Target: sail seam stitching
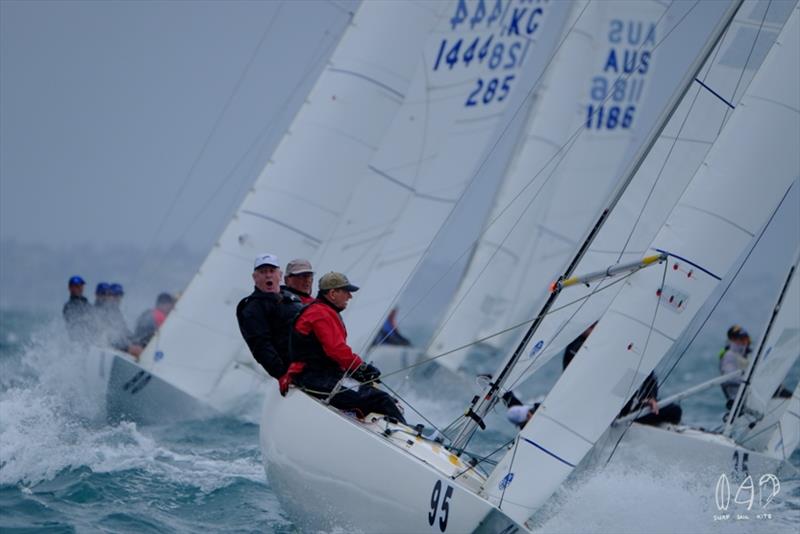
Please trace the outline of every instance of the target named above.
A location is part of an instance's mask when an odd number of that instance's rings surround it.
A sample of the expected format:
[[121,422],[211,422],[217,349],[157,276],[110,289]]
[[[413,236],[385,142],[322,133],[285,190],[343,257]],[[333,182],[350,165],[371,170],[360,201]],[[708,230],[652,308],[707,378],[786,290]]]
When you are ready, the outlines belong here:
[[376,85],[382,88],[396,96],[400,99],[404,98],[403,94],[390,86],[373,78],[357,72],[349,70],[331,67],[329,71],[338,73],[347,74],[363,79]]
[[241,213],[250,215],[261,218],[268,221],[272,222],[278,225],[288,229],[301,235],[313,241],[318,244],[322,244],[322,240],[300,230],[294,227],[279,220],[260,213],[248,210],[242,210]]

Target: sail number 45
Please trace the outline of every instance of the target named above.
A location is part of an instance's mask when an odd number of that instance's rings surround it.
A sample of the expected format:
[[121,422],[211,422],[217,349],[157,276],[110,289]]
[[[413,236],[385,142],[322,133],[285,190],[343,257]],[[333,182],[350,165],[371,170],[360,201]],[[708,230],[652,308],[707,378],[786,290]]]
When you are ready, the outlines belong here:
[[439,479],[433,487],[430,503],[431,510],[428,514],[429,525],[433,526],[438,516],[438,525],[441,532],[445,532],[447,525],[450,505],[448,501],[452,496],[454,488],[448,484],[443,496],[442,495],[442,483]]

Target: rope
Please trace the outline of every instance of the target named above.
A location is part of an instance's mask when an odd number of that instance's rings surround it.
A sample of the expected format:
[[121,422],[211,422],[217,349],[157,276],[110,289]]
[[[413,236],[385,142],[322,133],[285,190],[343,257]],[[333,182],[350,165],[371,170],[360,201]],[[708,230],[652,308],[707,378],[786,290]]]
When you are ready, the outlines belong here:
[[557,307],[552,308],[547,312],[509,327],[455,348],[419,361],[415,363],[391,372],[381,375],[385,378],[434,361],[454,353],[485,342],[486,341],[528,325],[542,317],[555,313],[584,300],[625,280],[637,271],[626,274],[591,293]]

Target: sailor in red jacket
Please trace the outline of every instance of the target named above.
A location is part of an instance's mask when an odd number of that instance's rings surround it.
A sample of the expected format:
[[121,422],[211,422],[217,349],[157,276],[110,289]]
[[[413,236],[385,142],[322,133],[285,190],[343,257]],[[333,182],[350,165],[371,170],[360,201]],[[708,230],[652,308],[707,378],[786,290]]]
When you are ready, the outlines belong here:
[[[346,276],[340,273],[330,272],[320,278],[317,298],[302,310],[295,322],[291,337],[291,350],[292,366],[289,371],[291,380],[310,394],[325,399],[346,374],[345,383],[338,393],[330,399],[330,405],[345,410],[352,410],[362,417],[372,412],[386,415],[405,424],[403,414],[390,396],[372,385],[380,377],[380,370],[364,362],[347,344],[347,331],[340,315],[358,287],[350,284]],[[349,387],[348,381],[353,382],[353,387]]]

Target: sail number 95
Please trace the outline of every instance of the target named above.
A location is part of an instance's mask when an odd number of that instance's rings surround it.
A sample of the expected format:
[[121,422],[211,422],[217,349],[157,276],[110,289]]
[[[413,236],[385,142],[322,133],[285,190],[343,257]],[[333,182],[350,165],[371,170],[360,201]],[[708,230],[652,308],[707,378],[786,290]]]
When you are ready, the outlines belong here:
[[428,514],[429,525],[433,526],[438,516],[438,525],[441,532],[445,532],[447,525],[449,513],[449,500],[452,496],[454,489],[452,486],[448,485],[442,497],[442,483],[439,479],[434,486],[431,497],[430,504],[431,511]]
[[510,85],[515,76],[513,75],[507,75],[502,80],[498,78],[492,78],[485,82],[482,78],[478,78],[474,89],[469,95],[465,103],[465,107],[475,106],[479,104],[487,105],[494,101],[499,102],[503,101],[508,95],[510,90]]

